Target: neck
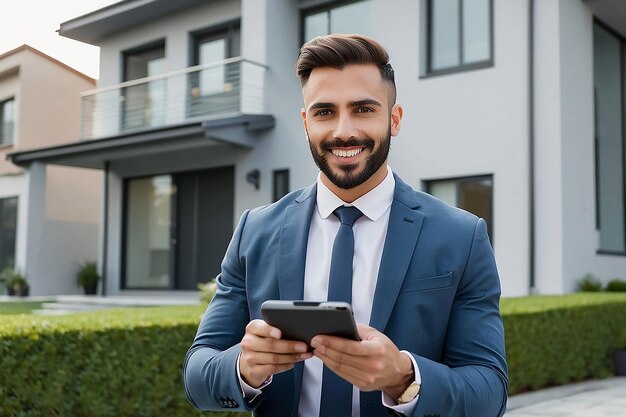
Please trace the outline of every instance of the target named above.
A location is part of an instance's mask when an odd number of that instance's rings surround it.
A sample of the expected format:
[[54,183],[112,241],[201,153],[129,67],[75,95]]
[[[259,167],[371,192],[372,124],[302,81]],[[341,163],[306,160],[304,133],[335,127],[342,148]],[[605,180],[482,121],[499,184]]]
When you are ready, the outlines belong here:
[[388,171],[386,161],[385,161],[377,171],[367,180],[363,183],[355,187],[349,189],[345,189],[338,187],[328,179],[324,173],[321,173],[321,181],[338,197],[343,201],[347,203],[351,203],[375,188],[385,179]]

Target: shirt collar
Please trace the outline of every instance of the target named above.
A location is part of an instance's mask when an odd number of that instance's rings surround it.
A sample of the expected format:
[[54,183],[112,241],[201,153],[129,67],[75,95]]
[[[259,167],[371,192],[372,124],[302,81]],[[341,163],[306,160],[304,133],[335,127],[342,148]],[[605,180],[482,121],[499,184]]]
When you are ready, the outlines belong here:
[[372,221],[376,221],[383,215],[393,202],[394,191],[395,187],[395,180],[391,168],[387,165],[387,174],[384,180],[373,189],[350,204],[346,203],[333,193],[329,188],[325,186],[321,180],[321,173],[318,174],[317,183],[317,198],[316,196],[317,209],[321,217],[325,219],[332,214],[335,209],[343,205],[348,206],[355,206],[367,217]]

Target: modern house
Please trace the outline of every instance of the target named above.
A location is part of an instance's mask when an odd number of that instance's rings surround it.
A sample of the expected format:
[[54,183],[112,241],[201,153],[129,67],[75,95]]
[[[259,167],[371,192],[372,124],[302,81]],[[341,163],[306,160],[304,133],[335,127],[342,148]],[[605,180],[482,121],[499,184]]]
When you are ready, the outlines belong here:
[[317,171],[311,159],[300,120],[301,94],[293,68],[302,42],[329,32],[362,33],[375,37],[389,50],[405,115],[400,136],[393,138],[390,165],[407,183],[486,218],[498,263],[505,296],[570,292],[587,272],[606,280],[626,274],[626,243],[624,63],[626,28],[626,3],[608,0],[393,0],[328,1],[320,0],[126,0],[60,24],[60,35],[102,47],[99,88],[83,94],[81,142],[10,154],[14,164],[91,168],[105,172],[100,262],[105,278],[105,294],[147,294],[191,290],[215,275],[233,229],[243,209],[270,203],[288,191],[311,184]]
[[7,154],[63,144],[79,138],[81,121],[80,92],[95,87],[94,80],[30,46],[24,45],[0,55],[0,270],[12,268],[27,276],[32,295],[49,294],[70,294],[79,292],[74,279],[78,262],[97,260],[98,253],[98,233],[102,200],[102,175],[98,172],[85,172],[71,168],[33,163],[23,168],[5,159]]

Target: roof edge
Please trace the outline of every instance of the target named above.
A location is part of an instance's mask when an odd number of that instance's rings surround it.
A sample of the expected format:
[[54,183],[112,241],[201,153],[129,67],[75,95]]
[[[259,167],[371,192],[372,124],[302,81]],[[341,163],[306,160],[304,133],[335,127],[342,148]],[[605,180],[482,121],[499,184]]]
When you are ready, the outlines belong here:
[[96,84],[96,79],[89,76],[66,64],[59,60],[27,44],[23,44],[15,48],[4,53],[0,54],[0,60],[10,56],[26,50],[34,53],[45,59],[62,67],[67,70],[68,70],[90,82]]

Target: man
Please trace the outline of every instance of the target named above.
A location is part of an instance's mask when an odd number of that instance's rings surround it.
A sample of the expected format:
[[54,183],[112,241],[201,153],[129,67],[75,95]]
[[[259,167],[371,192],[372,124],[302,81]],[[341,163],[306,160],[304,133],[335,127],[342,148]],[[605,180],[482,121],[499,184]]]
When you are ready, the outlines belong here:
[[[185,389],[190,402],[199,409],[254,411],[255,416],[344,417],[372,417],[390,414],[411,416],[498,417],[505,412],[507,379],[502,322],[499,310],[500,284],[484,221],[412,189],[390,171],[386,164],[391,138],[399,133],[403,110],[397,103],[393,70],[386,52],[374,39],[358,35],[332,35],[316,38],[303,46],[297,64],[304,100],[302,119],[313,159],[321,171],[314,186],[291,193],[275,204],[244,212],[227,251],[218,280],[218,291],[203,318],[183,368]],[[334,299],[337,286],[347,285],[362,342],[321,335],[312,339],[313,353],[308,353],[304,343],[281,339],[280,331],[261,320],[260,305],[267,299],[316,300]],[[335,263],[348,256],[353,269],[348,278],[334,279]],[[349,224],[340,215],[348,211],[356,214]],[[354,243],[337,245],[340,233]],[[334,253],[345,249],[354,247],[349,256]]]

